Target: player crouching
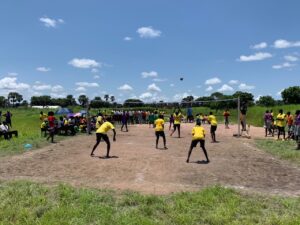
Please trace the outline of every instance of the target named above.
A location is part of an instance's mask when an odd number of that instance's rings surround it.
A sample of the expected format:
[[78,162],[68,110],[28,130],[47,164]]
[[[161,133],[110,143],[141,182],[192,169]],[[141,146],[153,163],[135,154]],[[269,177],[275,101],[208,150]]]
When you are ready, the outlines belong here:
[[110,130],[112,130],[114,134],[113,139],[114,143],[116,140],[116,133],[114,125],[110,122],[109,123],[108,118],[104,123],[103,119],[100,126],[97,130],[96,133],[96,143],[91,153],[91,156],[94,156],[94,152],[97,147],[101,141],[102,138],[106,143],[107,145],[107,151],[106,158],[109,158],[110,148],[110,141],[108,136],[107,133]]
[[197,119],[196,124],[192,131],[192,136],[193,136],[191,144],[186,162],[189,163],[189,161],[193,148],[195,148],[196,147],[199,142],[201,147],[205,155],[207,161],[205,162],[209,163],[210,162],[208,158],[207,152],[205,148],[205,130],[201,125],[201,120],[199,119]]

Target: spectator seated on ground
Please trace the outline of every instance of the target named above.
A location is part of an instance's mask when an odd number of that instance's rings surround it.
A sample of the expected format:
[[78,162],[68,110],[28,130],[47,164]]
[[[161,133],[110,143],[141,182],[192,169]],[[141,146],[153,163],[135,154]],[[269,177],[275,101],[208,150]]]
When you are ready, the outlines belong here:
[[5,139],[8,140],[13,137],[11,136],[14,135],[16,136],[14,137],[18,137],[18,131],[11,131],[9,130],[9,126],[5,123],[7,122],[2,122],[4,123],[0,123],[0,137],[3,136],[4,136]]

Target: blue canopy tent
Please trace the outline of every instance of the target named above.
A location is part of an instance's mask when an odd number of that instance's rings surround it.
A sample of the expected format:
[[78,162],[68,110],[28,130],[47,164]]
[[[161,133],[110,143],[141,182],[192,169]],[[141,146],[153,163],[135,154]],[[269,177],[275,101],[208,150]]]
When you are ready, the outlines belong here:
[[58,109],[55,113],[55,114],[60,115],[66,115],[72,113],[73,113],[73,111],[67,108],[62,108]]

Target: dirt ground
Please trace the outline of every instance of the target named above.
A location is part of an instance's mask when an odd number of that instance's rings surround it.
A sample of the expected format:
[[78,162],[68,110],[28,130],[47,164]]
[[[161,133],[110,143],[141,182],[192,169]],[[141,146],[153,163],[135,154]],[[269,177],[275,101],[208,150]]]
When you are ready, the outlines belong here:
[[[199,147],[193,151],[190,164],[185,162],[190,144],[192,124],[182,124],[182,138],[170,137],[167,130],[167,140],[168,150],[155,149],[155,143],[154,131],[146,125],[139,125],[131,126],[128,133],[117,131],[117,142],[112,143],[111,155],[114,158],[104,159],[98,156],[104,156],[106,152],[105,144],[101,143],[95,153],[97,157],[90,157],[90,153],[95,141],[95,135],[88,136],[82,135],[33,151],[29,151],[24,154],[0,159],[0,180],[17,180],[22,179],[36,181],[48,184],[55,184],[61,181],[76,186],[98,188],[111,188],[117,190],[132,190],[144,193],[159,194],[167,194],[172,192],[193,191],[209,186],[218,184],[246,191],[294,196],[300,196],[300,167],[278,159],[256,148],[252,139],[232,137],[237,129],[233,126],[229,129],[224,129],[224,125],[219,125],[217,132],[218,143],[211,143],[208,134],[206,140],[206,145],[211,163],[203,164],[204,154]],[[251,137],[264,137],[263,129],[251,127]],[[209,126],[205,125],[206,131],[209,132]],[[163,147],[161,141],[159,146]]]

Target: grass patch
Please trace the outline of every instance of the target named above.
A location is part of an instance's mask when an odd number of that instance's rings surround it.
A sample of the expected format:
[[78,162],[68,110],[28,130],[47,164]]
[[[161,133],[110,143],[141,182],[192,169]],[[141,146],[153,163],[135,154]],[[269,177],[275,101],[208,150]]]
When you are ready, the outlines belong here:
[[87,189],[78,189],[65,185],[61,185],[54,187],[49,187],[39,184],[28,182],[0,183],[0,224],[32,225],[36,224],[51,225],[57,224],[62,225],[73,224],[71,225],[102,224],[135,224],[139,225],[148,224],[176,224],[180,225],[184,224],[191,225],[195,224],[224,225],[237,225],[241,224],[246,225],[254,224],[267,225],[288,225],[286,224],[295,225],[300,223],[300,198],[267,197],[259,196],[250,196],[241,194],[233,190],[220,187],[212,187],[199,192],[189,193],[182,193],[165,196],[142,195],[137,193],[129,192],[118,194],[112,191],[108,191]]
[[288,160],[297,164],[300,165],[300,152],[299,150],[295,150],[296,148],[296,142],[294,141],[283,141],[271,140],[261,139],[257,139],[256,142],[257,147],[264,150],[269,153],[280,158],[281,159]]
[[[16,109],[8,109],[13,113],[12,122],[12,130],[18,130],[19,135],[18,139],[14,137],[7,142],[2,136],[0,139],[0,157],[15,154],[21,153],[25,151],[24,144],[30,143],[33,147],[32,150],[40,148],[49,144],[44,137],[41,136],[40,129],[40,123],[39,114],[41,110],[35,109],[29,109],[20,108]],[[65,138],[61,136],[55,136],[55,141],[59,141]],[[4,114],[7,110],[2,109],[2,111]],[[45,114],[48,112],[44,110]]]

